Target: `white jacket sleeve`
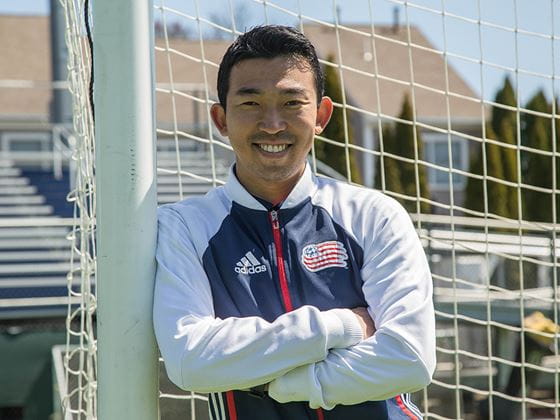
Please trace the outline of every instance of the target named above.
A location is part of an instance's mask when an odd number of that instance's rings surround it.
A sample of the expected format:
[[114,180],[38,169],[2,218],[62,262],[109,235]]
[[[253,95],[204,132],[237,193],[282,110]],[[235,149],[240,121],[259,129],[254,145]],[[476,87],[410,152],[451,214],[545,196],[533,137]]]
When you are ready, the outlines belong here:
[[215,392],[247,388],[265,383],[298,366],[324,359],[330,349],[347,347],[361,341],[362,330],[356,317],[348,310],[337,309],[322,312],[308,305],[278,317],[273,323],[257,317],[219,319],[215,317],[210,284],[194,245],[188,228],[178,212],[168,207],[159,209],[156,282],[155,286],[153,319],[156,336],[169,378],[182,389],[203,392]]
[[269,386],[269,395],[278,402],[309,401],[310,407],[331,409],[338,404],[355,404],[369,400],[384,400],[402,393],[419,390],[429,383],[435,367],[435,319],[432,298],[432,281],[424,252],[408,215],[398,203],[390,201],[388,216],[365,229],[370,229],[369,242],[364,244],[363,291],[368,304],[368,310],[376,326],[376,331],[373,336],[350,348],[331,350],[325,360],[296,368],[271,382]]

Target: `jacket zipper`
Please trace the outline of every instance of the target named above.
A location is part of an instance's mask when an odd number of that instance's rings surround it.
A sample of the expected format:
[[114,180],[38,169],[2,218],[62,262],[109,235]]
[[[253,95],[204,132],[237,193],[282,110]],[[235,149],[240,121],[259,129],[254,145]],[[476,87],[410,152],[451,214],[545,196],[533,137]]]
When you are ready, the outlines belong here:
[[269,213],[270,222],[271,222],[276,254],[276,259],[278,270],[279,280],[283,303],[286,312],[292,312],[293,307],[289,291],[287,279],[285,271],[283,252],[280,227],[277,210],[271,210]]
[[[287,279],[285,271],[284,261],[279,219],[277,210],[271,210],[269,213],[270,222],[271,222],[276,254],[276,258],[278,269],[279,279],[283,303],[286,312],[291,312],[293,308],[289,291]],[[318,408],[316,411],[318,420],[324,420],[324,414],[322,409]]]

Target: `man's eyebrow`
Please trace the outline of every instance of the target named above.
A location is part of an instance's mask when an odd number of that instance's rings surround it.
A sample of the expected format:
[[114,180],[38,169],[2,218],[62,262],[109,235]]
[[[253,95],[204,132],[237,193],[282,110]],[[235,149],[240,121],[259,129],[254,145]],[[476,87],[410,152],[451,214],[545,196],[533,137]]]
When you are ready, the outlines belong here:
[[289,88],[281,90],[281,93],[285,95],[299,95],[306,96],[307,94],[307,90],[302,88]]
[[241,87],[234,93],[237,95],[243,96],[252,95],[257,95],[261,93],[261,90],[256,88],[245,87]]
[[[241,96],[258,95],[262,93],[261,89],[256,88],[246,87],[240,87],[234,94]],[[307,96],[307,91],[302,88],[287,88],[279,91],[283,95],[300,95]]]
[[308,97],[309,91],[305,89],[301,88],[289,88],[287,89],[282,89],[281,91],[282,95],[293,96],[302,96],[307,98]]

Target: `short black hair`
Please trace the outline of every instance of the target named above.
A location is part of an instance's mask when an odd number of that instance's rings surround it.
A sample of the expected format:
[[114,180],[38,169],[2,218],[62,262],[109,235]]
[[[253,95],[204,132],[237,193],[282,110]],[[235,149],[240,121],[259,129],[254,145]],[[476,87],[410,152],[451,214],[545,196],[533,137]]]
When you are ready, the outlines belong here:
[[218,96],[221,105],[225,110],[231,71],[234,65],[243,60],[258,58],[272,59],[280,56],[284,56],[307,62],[314,76],[318,104],[322,100],[324,88],[324,75],[314,47],[308,39],[299,31],[292,27],[280,25],[262,25],[254,28],[238,37],[229,47],[223,57],[219,67],[217,84]]

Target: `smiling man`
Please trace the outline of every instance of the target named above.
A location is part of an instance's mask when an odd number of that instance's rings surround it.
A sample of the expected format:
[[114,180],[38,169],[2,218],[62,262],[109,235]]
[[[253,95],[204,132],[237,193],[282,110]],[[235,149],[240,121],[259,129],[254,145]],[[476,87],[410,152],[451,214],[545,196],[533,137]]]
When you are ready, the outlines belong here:
[[327,97],[318,98],[314,72],[310,64],[302,58],[285,56],[278,56],[271,58],[258,58],[242,60],[232,67],[229,76],[227,97],[212,107],[212,118],[222,135],[228,136],[236,155],[236,175],[241,184],[251,193],[273,204],[279,203],[287,196],[304,172],[306,158],[310,151],[315,134],[319,134],[329,121],[333,108],[331,100]]
[[423,250],[408,215],[396,201],[378,192],[314,176],[306,162],[315,135],[322,133],[334,109],[331,100],[323,95],[323,76],[313,45],[295,29],[282,26],[260,26],[239,37],[228,49],[219,68],[218,86],[219,103],[212,106],[211,115],[218,130],[229,139],[237,157],[226,184],[209,192],[205,197],[186,200],[160,208],[153,324],[169,378],[182,389],[210,393],[210,412],[213,419],[269,419],[273,420],[324,419],[393,419],[422,417],[407,395],[429,384],[435,365],[435,330],[431,278]]

